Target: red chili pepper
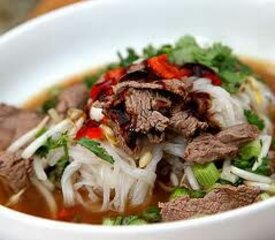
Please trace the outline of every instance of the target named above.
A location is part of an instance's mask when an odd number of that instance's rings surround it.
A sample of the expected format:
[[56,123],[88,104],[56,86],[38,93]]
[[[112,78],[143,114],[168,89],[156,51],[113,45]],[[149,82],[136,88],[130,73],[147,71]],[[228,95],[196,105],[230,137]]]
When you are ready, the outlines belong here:
[[209,73],[205,73],[204,72],[203,77],[207,78],[211,80],[213,85],[220,86],[221,86],[222,82],[220,78],[215,74],[208,72]]
[[58,212],[57,217],[57,219],[63,221],[71,221],[74,217],[76,213],[76,210],[73,208],[63,208]]
[[119,80],[125,73],[125,69],[120,67],[120,68],[113,69],[106,72],[103,77],[104,81],[97,84],[92,87],[90,92],[90,96],[93,101],[97,100],[101,95],[109,96],[109,95],[113,94],[112,85],[116,84]]
[[108,80],[97,84],[92,87],[90,92],[90,96],[93,101],[97,100],[98,98],[101,94],[105,94],[107,96],[111,94],[112,94],[113,90],[112,92],[112,87],[111,87],[113,83],[112,84],[112,80]]
[[190,71],[187,69],[181,69],[174,65],[169,63],[168,60],[168,56],[165,54],[157,56],[156,56],[149,59],[147,61],[148,66],[153,70],[156,75],[162,78],[170,79],[175,78],[180,78],[184,76],[188,76],[190,75]]
[[116,83],[117,83],[122,76],[126,73],[125,69],[121,67],[117,68],[110,70],[105,73],[104,78],[106,80],[112,80],[114,85]]
[[76,139],[80,139],[84,137],[91,139],[102,139],[104,136],[101,128],[97,127],[91,127],[83,126],[78,132],[76,136]]

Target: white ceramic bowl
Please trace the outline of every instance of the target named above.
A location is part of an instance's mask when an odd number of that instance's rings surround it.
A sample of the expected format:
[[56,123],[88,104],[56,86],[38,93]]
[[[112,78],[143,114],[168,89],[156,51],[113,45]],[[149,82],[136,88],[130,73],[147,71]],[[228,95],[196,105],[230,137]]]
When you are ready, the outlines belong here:
[[[239,53],[274,60],[275,56],[275,2],[270,0],[232,0],[228,1],[214,0],[205,1],[201,0],[141,0],[137,1],[125,0],[99,0],[73,5],[32,21],[8,33],[0,38],[0,100],[13,104],[20,104],[32,95],[53,84],[65,78],[108,62],[114,59],[116,51],[124,49],[128,46],[139,48],[149,43],[161,43],[172,42],[184,34],[192,34],[203,40],[213,40],[222,41],[231,46]],[[48,239],[71,240],[100,240],[105,239],[128,240],[171,239],[175,240],[184,239],[254,239],[275,239],[275,198],[254,205],[217,215],[192,220],[133,227],[111,227],[62,223],[38,218],[19,213],[0,206],[0,240],[44,240]]]

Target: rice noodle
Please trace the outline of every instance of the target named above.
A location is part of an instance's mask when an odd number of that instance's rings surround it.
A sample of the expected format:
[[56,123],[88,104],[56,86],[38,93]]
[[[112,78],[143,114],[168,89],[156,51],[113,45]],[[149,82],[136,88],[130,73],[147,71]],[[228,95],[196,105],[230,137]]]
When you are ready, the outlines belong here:
[[46,187],[42,185],[40,181],[35,178],[32,178],[31,181],[33,185],[34,185],[44,198],[49,208],[52,218],[56,218],[57,216],[57,211],[58,209],[57,204],[53,195]]
[[8,152],[15,152],[17,151],[28,143],[35,138],[35,137],[45,126],[49,120],[49,118],[48,116],[44,118],[37,126],[26,133],[13,142],[7,149]]
[[253,172],[254,171],[262,164],[262,159],[268,155],[268,152],[271,145],[272,139],[272,137],[268,135],[263,135],[259,137],[259,138],[261,142],[262,148],[261,146],[261,151],[259,155],[252,168]]
[[68,207],[74,206],[75,204],[75,196],[73,187],[72,178],[76,172],[80,169],[81,165],[79,162],[73,161],[75,162],[70,163],[65,169],[61,179],[62,192],[64,201],[64,204]]
[[42,181],[46,181],[47,179],[47,175],[44,169],[43,163],[43,159],[40,158],[36,156],[33,159],[33,169],[35,174],[38,179]]
[[209,110],[210,114],[213,115],[213,119],[223,128],[229,127],[235,125],[246,122],[243,113],[243,109],[240,103],[229,94],[226,90],[221,87],[212,85],[210,80],[205,78],[199,78],[197,79],[191,78],[193,85],[193,92],[204,92],[208,93],[211,97],[211,106]]
[[231,172],[236,175],[246,180],[251,181],[265,183],[272,183],[272,179],[269,177],[264,176],[249,172],[238,168],[234,166],[231,166]]

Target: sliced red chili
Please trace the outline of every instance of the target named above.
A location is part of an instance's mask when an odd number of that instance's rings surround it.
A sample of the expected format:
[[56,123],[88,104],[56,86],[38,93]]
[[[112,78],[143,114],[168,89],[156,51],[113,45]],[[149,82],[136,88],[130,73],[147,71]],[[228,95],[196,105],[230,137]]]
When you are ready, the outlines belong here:
[[83,126],[78,132],[76,136],[76,139],[80,139],[85,137],[91,139],[102,139],[104,136],[101,128],[97,127],[91,127]]
[[57,217],[57,219],[63,221],[71,221],[73,219],[77,212],[76,209],[72,208],[64,208],[64,207],[58,212]]
[[211,73],[205,73],[204,72],[203,77],[210,79],[213,85],[220,86],[222,83],[221,79],[215,74]]
[[124,68],[120,67],[118,68],[117,68],[110,70],[105,73],[104,78],[106,80],[112,80],[113,84],[117,83],[122,76],[126,73],[126,70]]
[[165,54],[157,56],[156,56],[149,59],[147,61],[148,66],[151,68],[156,75],[162,78],[169,79],[176,78],[178,79],[185,76],[189,76],[191,74],[190,73],[188,69],[182,69],[168,62],[168,56]]

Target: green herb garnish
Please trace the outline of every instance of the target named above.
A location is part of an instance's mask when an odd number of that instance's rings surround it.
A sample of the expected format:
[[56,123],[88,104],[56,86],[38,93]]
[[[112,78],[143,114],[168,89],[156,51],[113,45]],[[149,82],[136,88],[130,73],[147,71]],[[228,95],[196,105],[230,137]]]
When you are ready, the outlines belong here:
[[252,74],[252,72],[249,67],[243,64],[232,54],[232,50],[230,48],[219,43],[215,43],[209,47],[203,48],[198,45],[194,37],[190,36],[185,36],[178,41],[173,49],[169,55],[170,61],[181,66],[187,63],[197,63],[202,64],[214,70],[220,77],[222,81],[224,88],[231,93],[235,93],[239,88],[244,81],[246,77]]
[[78,141],[78,145],[79,144],[86,148],[92,152],[97,156],[102,159],[112,164],[114,163],[114,161],[113,157],[109,155],[105,149],[101,146],[101,144],[95,141],[91,140],[87,138],[82,138]]
[[258,127],[259,130],[263,130],[265,126],[264,122],[257,114],[250,110],[244,110],[244,114],[248,122],[249,123]]
[[161,219],[160,210],[159,208],[155,206],[151,206],[151,207],[146,208],[141,215],[141,219],[142,218],[148,222],[152,223],[155,222],[159,222]]
[[139,59],[139,57],[137,53],[136,53],[134,49],[130,48],[128,48],[126,49],[127,53],[126,57],[123,57],[121,53],[119,52],[117,53],[120,61],[120,64],[118,64],[122,67],[127,67],[137,60]]
[[47,113],[51,108],[55,108],[58,102],[58,96],[60,93],[60,89],[58,87],[54,87],[50,89],[49,90],[48,95],[49,93],[49,98],[45,101],[41,107],[41,109],[40,109],[42,113]]

